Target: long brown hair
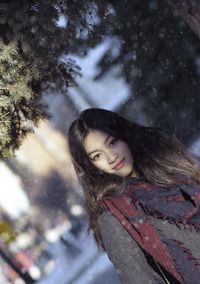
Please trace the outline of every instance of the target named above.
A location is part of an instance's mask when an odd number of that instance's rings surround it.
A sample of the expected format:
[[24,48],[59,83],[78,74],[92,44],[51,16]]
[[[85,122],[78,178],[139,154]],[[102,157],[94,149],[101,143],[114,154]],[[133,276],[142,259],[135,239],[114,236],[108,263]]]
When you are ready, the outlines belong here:
[[116,113],[104,109],[92,108],[83,111],[80,115],[79,119],[75,120],[70,127],[68,135],[69,141],[69,147],[73,164],[79,180],[84,192],[86,203],[86,208],[89,219],[89,225],[92,230],[98,245],[103,248],[103,244],[101,238],[98,227],[98,217],[101,206],[101,202],[104,198],[108,198],[115,195],[119,195],[123,189],[127,179],[119,176],[108,174],[100,170],[92,164],[84,148],[84,139],[91,129],[98,129],[118,139],[125,141],[128,145],[134,157],[134,163],[133,167],[139,176],[143,176],[147,182],[162,186],[179,184],[187,181],[200,183],[200,170],[196,159],[189,154],[179,140],[175,137],[166,133],[160,129],[142,126],[132,122],[120,116]]

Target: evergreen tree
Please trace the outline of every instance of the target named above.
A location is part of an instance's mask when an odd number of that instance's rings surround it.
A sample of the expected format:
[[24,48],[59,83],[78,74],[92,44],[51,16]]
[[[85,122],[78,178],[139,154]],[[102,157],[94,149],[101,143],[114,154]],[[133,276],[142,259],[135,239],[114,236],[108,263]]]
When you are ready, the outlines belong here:
[[[121,108],[121,113],[129,117],[137,119],[142,114],[145,119],[145,123],[166,129],[177,134],[187,145],[198,135],[200,128],[200,114],[199,110],[200,102],[199,92],[200,78],[199,58],[200,46],[199,38],[191,28],[192,16],[188,22],[189,15],[200,15],[199,4],[197,1],[169,1],[177,4],[176,10],[171,8],[167,1],[150,0],[120,1],[111,1],[104,1],[111,5],[113,10],[112,17],[109,17],[107,23],[107,34],[119,40],[119,53],[114,57],[111,48],[99,64],[102,69],[106,71],[115,64],[120,64],[123,70],[122,75],[125,75],[128,83],[132,87],[133,95]],[[198,27],[198,19],[195,26]],[[182,15],[183,7],[185,12]]]
[[[43,91],[48,89],[55,90],[65,90],[74,83],[74,77],[80,73],[78,67],[75,62],[69,59],[65,61],[61,59],[61,55],[66,55],[72,51],[77,38],[79,37],[79,43],[83,32],[85,36],[90,30],[92,25],[88,22],[93,13],[94,7],[89,1],[73,1],[51,0],[34,0],[30,1],[22,0],[7,0],[1,1],[0,8],[0,158],[6,158],[13,154],[15,149],[19,146],[24,135],[32,129],[38,123],[39,119],[47,117],[47,113],[44,107],[38,101]],[[65,23],[59,27],[58,22],[60,15]]]
[[[132,97],[120,111],[129,116],[143,112],[152,124],[168,128],[176,132],[186,140],[200,128],[199,99],[198,93],[199,85],[199,71],[197,61],[199,52],[200,22],[200,11],[198,1],[148,0],[140,1],[100,0],[70,0],[1,0],[0,7],[0,158],[9,157],[20,144],[25,134],[33,129],[40,119],[47,117],[47,112],[44,106],[39,103],[42,92],[49,90],[66,92],[68,87],[74,83],[75,76],[80,75],[80,70],[75,62],[66,57],[69,53],[76,52],[84,56],[90,48],[101,42],[104,37],[109,36],[117,42],[116,46],[118,54],[111,48],[99,63],[100,71],[96,78],[100,78],[113,65],[120,64],[129,84],[132,88],[134,93],[134,103]],[[61,18],[63,23],[58,25]],[[65,60],[61,59],[65,54]]]

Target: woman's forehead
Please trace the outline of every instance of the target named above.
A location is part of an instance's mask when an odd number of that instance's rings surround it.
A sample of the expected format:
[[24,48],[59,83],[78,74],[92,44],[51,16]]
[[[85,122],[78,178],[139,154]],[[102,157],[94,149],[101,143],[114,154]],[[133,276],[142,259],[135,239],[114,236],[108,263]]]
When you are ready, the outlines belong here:
[[106,144],[107,140],[109,139],[109,135],[105,132],[100,130],[95,129],[91,129],[87,135],[86,136],[84,140],[84,146],[86,150],[86,152],[92,151],[97,149],[105,144]]

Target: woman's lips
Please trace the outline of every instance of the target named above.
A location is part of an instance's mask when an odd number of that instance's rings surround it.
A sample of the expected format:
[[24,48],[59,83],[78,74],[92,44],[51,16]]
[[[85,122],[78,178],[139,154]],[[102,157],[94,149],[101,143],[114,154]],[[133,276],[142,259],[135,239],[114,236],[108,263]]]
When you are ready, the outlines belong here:
[[111,169],[115,170],[119,170],[123,167],[125,162],[125,158],[124,158]]

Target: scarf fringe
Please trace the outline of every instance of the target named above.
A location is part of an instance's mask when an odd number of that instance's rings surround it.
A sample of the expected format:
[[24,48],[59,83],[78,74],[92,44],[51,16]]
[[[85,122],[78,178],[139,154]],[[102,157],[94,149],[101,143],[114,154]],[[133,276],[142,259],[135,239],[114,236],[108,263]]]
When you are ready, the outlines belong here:
[[[197,259],[193,256],[191,251],[187,248],[185,247],[183,243],[177,240],[175,240],[163,239],[163,241],[167,247],[169,251],[171,256],[176,268],[176,270],[182,277],[182,283],[187,284],[199,284],[200,274],[200,264]],[[188,271],[184,271],[187,266]],[[183,254],[183,256],[180,255]]]
[[[142,203],[137,200],[134,200],[134,202],[132,204],[138,209],[142,209],[144,213],[153,217],[157,219],[160,219],[164,221],[168,221],[170,224],[174,224],[180,229],[184,229],[185,231],[189,230],[191,233],[193,229],[198,233],[200,232],[200,225],[193,224],[184,222],[185,221],[180,220],[176,220],[170,217],[165,216],[161,213],[153,209],[148,208],[147,206],[142,204]],[[132,202],[132,200],[130,201]]]
[[186,255],[187,255],[189,260],[196,266],[200,273],[200,263],[198,259],[194,257],[191,251],[186,247],[185,246],[183,243],[177,240],[172,240],[176,242],[178,246],[182,249],[185,254]]

